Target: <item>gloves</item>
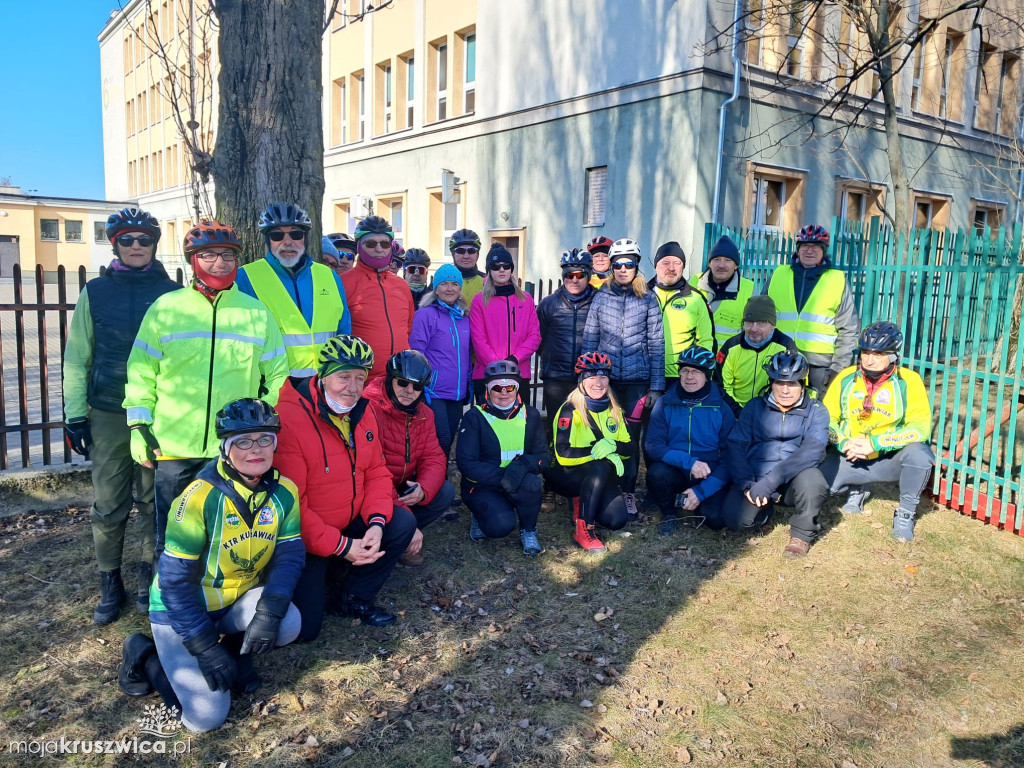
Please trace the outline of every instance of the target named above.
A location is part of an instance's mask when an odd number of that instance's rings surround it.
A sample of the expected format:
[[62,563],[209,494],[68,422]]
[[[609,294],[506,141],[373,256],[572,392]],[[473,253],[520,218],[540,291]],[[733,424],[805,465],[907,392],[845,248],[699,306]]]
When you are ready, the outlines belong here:
[[183,645],[197,660],[201,671],[210,690],[214,691],[229,692],[236,678],[237,672],[236,663],[230,652],[218,642],[218,635],[211,627],[191,639],[184,641]]
[[287,612],[290,602],[289,598],[283,595],[263,593],[257,604],[255,614],[246,629],[240,653],[245,654],[250,653],[259,654],[268,652],[275,647],[277,637],[281,621]]
[[648,391],[645,402],[644,409],[645,414],[649,414],[658,400],[665,393],[662,391],[653,389]]
[[624,473],[624,466],[622,460],[618,455],[613,453],[606,457],[614,466],[618,477],[622,477]]
[[88,418],[76,418],[67,422],[64,427],[65,442],[72,451],[83,456],[88,459],[92,442],[90,422]]
[[603,459],[616,452],[616,446],[615,442],[608,438],[603,438],[592,445],[591,456],[597,460]]
[[130,441],[130,451],[133,461],[140,464],[147,462],[151,462],[155,460],[155,455],[154,451],[159,447],[152,433],[150,426],[145,424],[131,426]]
[[523,483],[529,473],[529,469],[519,456],[518,456],[505,467],[501,481],[501,487],[507,493],[511,494],[517,492],[523,487]]

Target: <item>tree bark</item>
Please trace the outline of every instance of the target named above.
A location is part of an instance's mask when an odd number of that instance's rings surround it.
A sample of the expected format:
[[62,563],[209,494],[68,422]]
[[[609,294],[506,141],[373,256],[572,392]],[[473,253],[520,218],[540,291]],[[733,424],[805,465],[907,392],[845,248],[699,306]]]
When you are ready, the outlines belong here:
[[[318,245],[321,228],[321,208],[325,185],[323,168],[321,34],[325,9],[324,0],[218,0],[215,5],[219,24],[219,117],[212,170],[218,219],[235,227],[243,243],[243,263],[265,256],[265,241],[256,226],[260,212],[271,202],[293,202],[306,209],[314,224],[309,240]],[[319,248],[307,246],[312,253]]]
[[890,172],[890,180],[893,197],[893,208],[896,232],[906,235],[909,231],[908,194],[909,184],[902,155],[902,141],[900,132],[898,104],[895,92],[893,74],[894,69],[892,57],[880,53],[889,50],[891,42],[889,30],[889,4],[886,0],[877,3],[877,34],[875,52],[883,106],[883,126],[886,137],[886,154]]

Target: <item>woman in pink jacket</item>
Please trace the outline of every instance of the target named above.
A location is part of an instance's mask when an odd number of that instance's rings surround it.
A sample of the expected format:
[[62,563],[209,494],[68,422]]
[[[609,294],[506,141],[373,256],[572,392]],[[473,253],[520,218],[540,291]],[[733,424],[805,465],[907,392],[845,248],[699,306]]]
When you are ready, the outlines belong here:
[[470,310],[470,336],[475,359],[473,371],[474,392],[477,402],[483,402],[484,388],[483,376],[486,365],[496,360],[511,359],[517,361],[524,384],[530,380],[530,359],[540,344],[541,336],[533,298],[519,287],[514,280],[514,264],[511,254],[501,244],[493,243],[486,257],[486,281],[480,293],[473,298]]

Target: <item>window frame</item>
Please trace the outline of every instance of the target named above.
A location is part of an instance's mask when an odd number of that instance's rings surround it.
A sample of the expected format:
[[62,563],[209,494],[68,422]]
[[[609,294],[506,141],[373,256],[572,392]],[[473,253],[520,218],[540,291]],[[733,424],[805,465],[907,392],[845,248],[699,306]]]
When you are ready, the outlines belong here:
[[[64,236],[65,242],[72,243],[84,243],[84,220],[64,219]],[[69,226],[69,225],[78,224],[78,237],[72,237],[72,233],[69,229]]]
[[[60,237],[60,220],[55,218],[54,219],[46,218],[39,218],[40,228],[40,240],[46,242],[61,242]],[[44,226],[48,224],[52,224],[54,235],[48,237],[44,230]]]
[[[466,34],[463,39],[465,53],[463,67],[463,114],[469,114],[475,112],[476,55],[476,45],[477,37],[475,32]],[[469,71],[471,62],[473,71],[473,79],[469,80]]]
[[[608,165],[598,165],[585,168],[585,174],[583,208],[583,227],[600,227],[605,225],[607,211]],[[595,218],[599,212],[600,219]],[[600,184],[596,183],[600,178]]]

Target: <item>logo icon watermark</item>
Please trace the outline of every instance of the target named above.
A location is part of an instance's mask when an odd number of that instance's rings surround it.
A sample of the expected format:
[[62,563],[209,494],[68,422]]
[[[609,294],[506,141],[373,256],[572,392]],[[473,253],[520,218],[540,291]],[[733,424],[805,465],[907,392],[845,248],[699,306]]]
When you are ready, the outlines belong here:
[[189,754],[191,747],[191,738],[173,741],[181,727],[178,708],[168,708],[163,704],[146,706],[142,716],[135,721],[140,725],[138,735],[114,740],[90,739],[37,739],[8,742],[8,754],[49,755],[80,754]]

